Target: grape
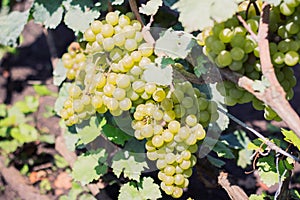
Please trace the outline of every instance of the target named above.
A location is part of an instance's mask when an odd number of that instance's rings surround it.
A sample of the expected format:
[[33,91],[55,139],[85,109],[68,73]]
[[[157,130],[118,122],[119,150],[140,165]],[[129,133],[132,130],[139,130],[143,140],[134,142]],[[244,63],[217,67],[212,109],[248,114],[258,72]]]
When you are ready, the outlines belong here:
[[288,51],[285,55],[284,60],[285,64],[289,66],[292,66],[296,65],[299,61],[299,54],[297,52],[293,51]]
[[217,63],[218,62],[220,67],[225,67],[231,64],[232,60],[232,58],[230,52],[229,52],[225,50],[221,51],[219,55],[218,55],[216,59],[217,59]]
[[113,36],[114,32],[114,29],[112,25],[110,24],[104,24],[102,27],[101,34],[106,38]]
[[107,22],[108,23],[112,25],[113,26],[117,24],[118,24],[119,20],[119,17],[117,13],[113,12],[109,12],[109,14],[108,12],[105,18],[105,19]]

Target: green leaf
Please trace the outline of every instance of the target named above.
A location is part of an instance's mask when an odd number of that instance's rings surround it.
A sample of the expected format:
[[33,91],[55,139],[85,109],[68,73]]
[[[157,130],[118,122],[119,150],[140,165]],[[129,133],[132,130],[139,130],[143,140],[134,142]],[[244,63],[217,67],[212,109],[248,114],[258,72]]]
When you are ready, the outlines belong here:
[[59,25],[62,19],[63,13],[62,0],[55,1],[51,1],[51,3],[47,0],[36,0],[34,4],[33,10],[33,14],[32,14],[36,23],[40,23],[44,25],[46,29],[47,28],[53,29],[55,28]]
[[12,125],[15,124],[15,125],[17,124],[24,123],[28,120],[27,119],[24,114],[15,104],[14,106],[8,109],[7,114],[9,118],[14,118],[15,121],[14,121]]
[[27,21],[29,14],[29,10],[31,9],[29,9],[23,12],[14,11],[8,14],[9,15],[0,16],[0,31],[1,29],[0,36],[0,44],[7,46],[16,46],[17,44],[17,39],[20,35]]
[[68,91],[69,87],[73,84],[69,83],[64,83],[60,89],[59,92],[58,97],[55,103],[54,108],[54,110],[58,115],[63,107],[64,103],[67,99],[69,95]]
[[[213,26],[215,20],[219,22],[225,21],[233,16],[237,10],[237,3],[232,0],[200,0],[202,1],[196,0],[180,0],[172,6],[172,9],[177,9],[179,12],[179,20],[187,32],[190,32],[199,30],[203,30],[204,28]],[[224,5],[226,5],[226,9],[224,9]]]
[[206,56],[201,55],[200,54],[197,58],[196,66],[194,66],[194,71],[195,75],[199,78],[200,77],[208,72],[208,70],[205,65],[208,63],[209,63],[205,57]]
[[112,166],[114,174],[119,178],[122,172],[124,173],[124,177],[128,177],[130,179],[134,180],[139,181],[141,173],[144,169],[148,167],[147,163],[145,160],[144,146],[142,142],[137,141],[133,139],[127,143],[124,148],[124,149],[116,153],[112,159]]
[[53,135],[47,134],[43,134],[39,136],[39,141],[44,142],[50,144],[54,144],[55,142],[55,136]]
[[51,94],[52,92],[44,85],[39,85],[35,84],[37,85],[33,85],[33,87],[36,93],[41,96],[46,96]]
[[224,164],[225,166],[225,162],[217,158],[213,157],[209,155],[207,155],[207,158],[210,163],[215,166],[219,168],[221,168]]
[[161,0],[148,0],[146,4],[142,4],[140,8],[139,7],[139,12],[142,14],[149,15],[147,16],[154,15],[157,13],[157,12],[160,6],[162,6],[163,1]]
[[162,33],[162,34],[156,42],[154,51],[156,55],[160,55],[167,56],[173,59],[180,58],[184,59],[185,58],[186,58],[188,54],[191,50],[195,43],[193,39],[192,41],[193,36],[191,34],[181,31],[177,31],[170,29],[169,29]]
[[158,185],[154,183],[154,181],[151,177],[147,177],[142,180],[142,187],[138,189],[131,184],[130,183],[130,182],[123,185],[120,189],[120,193],[118,197],[118,199],[127,200],[136,200],[155,199],[160,199],[162,196]]
[[283,1],[281,0],[263,0],[266,2],[270,4],[274,4],[272,5],[277,6]]
[[161,66],[155,66],[154,64],[150,64],[145,67],[146,68],[144,72],[143,71],[143,76],[146,82],[153,82],[157,84],[157,85],[161,85],[165,86],[170,85],[172,84],[173,76],[173,70],[171,66],[167,66],[164,68],[159,67]]
[[284,139],[286,141],[292,144],[298,148],[299,151],[300,149],[300,139],[291,129],[290,131],[283,129],[281,129],[282,134],[285,136]]
[[161,67],[162,69],[168,66],[168,65],[172,65],[176,63],[172,58],[166,57],[162,57],[161,61],[160,65],[161,63]]
[[1,120],[0,121],[0,126],[3,127],[9,127],[15,125],[17,122],[17,117],[15,116],[10,116],[5,118]]
[[18,128],[12,128],[10,133],[12,137],[18,141],[18,142],[23,143],[27,143],[32,142],[37,140],[39,135],[37,130],[32,126],[28,124],[23,124],[25,123],[21,124],[20,124]]
[[112,0],[112,5],[120,5],[124,3],[124,0]]
[[84,193],[80,195],[78,199],[79,200],[97,200],[92,194],[86,193]]
[[7,113],[6,109],[6,105],[4,104],[0,104],[0,117],[5,117]]
[[[227,105],[225,103],[225,99],[216,88],[216,83],[212,84],[208,84],[209,90],[210,90],[211,100],[217,103],[218,108],[224,110],[222,111],[227,112],[227,108],[223,105]],[[230,122],[229,117],[220,111],[218,109],[219,118],[216,120],[217,121],[212,123],[212,127],[210,129],[214,130],[214,131],[219,133],[222,131],[223,131],[228,128],[229,122]]]
[[120,129],[119,128],[109,124],[105,124],[102,128],[103,133],[108,139],[109,140],[114,143],[120,145],[124,145],[126,141],[130,140],[133,137],[124,132]]
[[106,122],[105,118],[104,117],[100,123],[97,118],[97,117],[94,116],[90,118],[89,125],[88,125],[83,128],[79,130],[78,131],[78,135],[82,143],[87,144],[91,142],[97,138],[101,133],[102,127]]
[[235,157],[232,152],[230,148],[229,148],[222,142],[218,141],[215,146],[214,145],[213,151],[217,153],[218,157],[223,157],[228,159],[232,159],[235,158]]
[[75,180],[79,181],[84,185],[85,185],[97,179],[102,175],[106,173],[108,166],[104,163],[100,161],[105,160],[107,159],[107,155],[105,149],[101,149],[98,153],[85,154],[78,157],[74,164],[73,168],[72,175]]
[[67,69],[63,66],[63,63],[61,59],[58,60],[60,61],[58,61],[54,71],[53,72],[53,84],[57,86],[60,86],[61,84],[66,78]]
[[2,141],[0,141],[0,148],[7,154],[14,152],[15,152],[20,145],[16,140],[10,140],[12,141],[6,140]]
[[153,182],[155,181],[150,177],[145,177],[147,178],[144,178],[142,183],[142,187],[143,188],[139,189],[140,193],[144,200],[145,199],[158,199],[162,197],[159,188],[159,186]]
[[92,10],[87,10],[83,11],[80,7],[76,6],[70,6],[70,7],[65,15],[64,20],[65,24],[71,29],[75,32],[81,32],[83,33],[89,26],[89,25],[92,21],[100,16],[100,12],[96,10],[90,9]]
[[38,97],[30,96],[25,96],[25,100],[23,101],[19,101],[15,103],[15,106],[19,108],[21,112],[26,113],[24,114],[31,113],[37,111],[39,105],[39,101]]
[[239,155],[237,163],[237,165],[242,167],[243,168],[244,168],[252,163],[252,158],[251,158],[253,154],[253,150],[248,149],[248,146],[250,142],[251,142],[249,138],[247,137],[246,132],[242,131],[235,131],[234,134],[237,138],[239,142],[243,147],[243,149],[239,151]]
[[59,168],[65,168],[69,166],[68,162],[64,159],[65,158],[57,154],[54,155],[54,159],[55,165]]
[[139,192],[136,187],[135,187],[129,183],[127,183],[123,185],[120,189],[118,199],[127,200],[143,200],[143,198],[141,197]]
[[262,195],[251,194],[249,198],[249,200],[264,200],[264,196]]
[[[8,127],[0,127],[0,137],[7,137],[8,129]],[[0,124],[1,124],[1,123],[0,122]]]

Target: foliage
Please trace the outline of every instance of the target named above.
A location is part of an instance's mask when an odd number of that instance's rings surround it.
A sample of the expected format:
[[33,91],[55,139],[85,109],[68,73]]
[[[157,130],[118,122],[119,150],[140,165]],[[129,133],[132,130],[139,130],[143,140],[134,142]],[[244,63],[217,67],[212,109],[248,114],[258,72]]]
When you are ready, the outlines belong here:
[[[252,35],[257,33],[259,26],[259,16],[248,8],[249,1],[217,0],[151,0],[137,8],[133,8],[141,14],[144,22],[155,15],[153,24],[158,26],[168,20],[169,15],[179,15],[173,27],[155,32],[154,48],[150,42],[152,38],[147,25],[143,30],[141,24],[134,19],[133,13],[126,13],[125,0],[78,1],[74,0],[61,0],[53,2],[42,0],[36,0],[27,11],[13,11],[0,16],[0,44],[6,46],[15,46],[26,23],[31,19],[49,29],[54,29],[62,23],[72,30],[80,43],[72,43],[53,71],[54,85],[61,87],[53,110],[62,118],[61,127],[65,129],[64,137],[68,149],[79,154],[72,170],[73,179],[86,185],[101,178],[111,171],[116,178],[124,180],[120,187],[119,199],[158,199],[162,197],[160,189],[174,198],[180,198],[187,187],[195,164],[198,146],[211,165],[222,168],[228,159],[236,159],[238,167],[245,168],[253,163],[257,169],[261,181],[269,187],[289,177],[294,166],[294,161],[289,157],[280,157],[273,152],[263,153],[269,149],[260,139],[250,139],[245,132],[239,130],[219,136],[228,126],[229,118],[223,113],[227,111],[225,105],[233,106],[237,103],[252,102],[254,108],[265,111],[265,119],[281,121],[281,119],[273,109],[242,88],[228,80],[214,84],[199,85],[199,80],[204,78],[213,67],[225,68],[229,71],[253,79],[253,83],[249,88],[260,94],[272,86],[269,80],[264,76],[259,58],[260,54],[257,42]],[[293,95],[292,89],[296,84],[291,67],[299,63],[299,18],[295,13],[299,10],[299,2],[275,0],[267,0],[272,6],[271,13],[275,19],[270,18],[270,22],[279,29],[269,31],[273,34],[270,40],[270,52],[277,77],[290,100]],[[43,139],[40,131],[30,124],[34,121],[28,117],[39,109],[39,96],[55,95],[44,86],[34,85],[37,96],[28,96],[11,107],[0,104],[0,148],[2,153],[8,155],[27,143]],[[269,138],[280,148],[292,151],[287,142],[300,150],[299,137],[292,131],[282,130],[283,138]],[[79,195],[86,190],[74,183],[68,195],[63,195],[59,199],[94,199],[87,194]],[[149,169],[154,163],[159,170],[160,187],[152,178],[144,176],[143,172]],[[40,182],[43,194],[51,189],[47,180]],[[68,166],[61,157],[55,156],[56,167]],[[167,12],[162,14],[166,19],[159,21],[157,17],[164,8],[172,10],[171,14]],[[264,199],[265,195],[251,195],[249,199]],[[237,16],[243,18],[248,26],[244,27]],[[163,112],[161,119],[156,119],[153,115]],[[260,10],[261,0],[255,3]],[[206,146],[211,153],[202,151]],[[115,12],[106,12],[112,9],[120,9]],[[291,195],[300,196],[295,190]]]

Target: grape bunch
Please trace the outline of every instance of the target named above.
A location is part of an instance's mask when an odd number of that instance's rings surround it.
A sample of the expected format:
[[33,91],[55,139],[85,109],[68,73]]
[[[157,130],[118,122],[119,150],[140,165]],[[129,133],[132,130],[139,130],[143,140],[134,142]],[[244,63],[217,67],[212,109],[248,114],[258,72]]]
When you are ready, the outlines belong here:
[[192,168],[196,163],[197,158],[193,154],[198,150],[197,142],[204,139],[206,134],[202,126],[207,126],[210,120],[215,121],[218,117],[217,106],[215,102],[206,99],[206,95],[202,93],[189,82],[182,82],[174,84],[174,91],[170,90],[166,91],[167,95],[161,95],[161,101],[158,102],[153,99],[148,101],[144,104],[139,104],[134,112],[132,126],[135,130],[134,134],[137,139],[141,140],[146,139],[147,141],[145,147],[147,151],[147,156],[149,160],[156,161],[156,165],[159,170],[158,177],[161,181],[161,187],[167,195],[171,195],[175,198],[181,197],[183,193],[183,188],[187,188],[189,183],[188,179],[192,174]]
[[[144,41],[141,31],[141,25],[137,20],[132,20],[126,15],[119,16],[117,12],[109,12],[103,21],[96,20],[92,22],[90,27],[84,32],[84,39],[87,41],[85,50],[80,55],[88,54],[82,62],[81,67],[76,70],[76,78],[69,90],[69,97],[65,102],[64,106],[60,113],[62,118],[66,120],[68,126],[79,123],[97,112],[104,113],[109,110],[112,115],[117,116],[121,115],[123,111],[127,111],[131,108],[133,104],[138,104],[152,97],[152,94],[158,94],[161,87],[153,83],[146,83],[142,76],[146,66],[152,63],[151,57],[153,53],[153,47]],[[68,68],[71,62],[73,64],[71,70],[74,70],[73,57],[77,57],[74,51],[70,51],[63,56],[64,67]],[[71,57],[72,53],[76,56]]]
[[[197,160],[194,154],[197,150],[197,142],[204,139],[206,134],[204,128],[218,119],[217,104],[213,101],[208,99],[206,95],[187,81],[174,80],[171,86],[160,85],[153,82],[148,82],[143,72],[150,67],[157,67],[154,61],[153,46],[144,41],[140,23],[132,18],[130,14],[120,15],[116,12],[109,12],[103,21],[97,20],[93,21],[90,26],[84,33],[85,49],[78,48],[74,50],[70,47],[68,51],[63,57],[63,63],[66,68],[74,71],[73,75],[67,78],[73,81],[68,90],[69,96],[65,101],[60,114],[68,126],[79,124],[83,121],[88,119],[96,113],[103,114],[107,112],[114,116],[120,116],[124,112],[131,112],[133,119],[132,126],[135,130],[134,135],[137,140],[147,140],[146,149],[149,160],[156,161],[157,167],[160,171],[158,175],[161,181],[161,188],[168,194],[178,198],[182,196],[183,190],[189,183],[188,179],[192,173],[192,168]],[[77,61],[78,55],[84,55],[84,59]]]
[[74,80],[76,77],[80,69],[84,69],[85,67],[86,56],[85,55],[83,52],[82,48],[80,47],[79,43],[75,42],[73,42],[69,45],[68,50],[68,52],[63,54],[62,59],[63,64],[64,66],[67,70],[66,75],[69,80]]
[[[203,52],[220,68],[228,68],[232,71],[239,73],[250,78],[255,81],[265,79],[262,75],[259,57],[260,57],[258,45],[256,42],[239,21],[237,17],[234,16],[225,22],[217,23],[211,28],[205,30],[198,35],[200,45],[203,46]],[[293,96],[293,88],[296,84],[296,79],[291,68],[299,63],[300,37],[299,31],[300,29],[299,0],[285,0],[277,7],[272,7],[270,14],[270,37],[271,35],[270,49],[271,59],[274,66],[276,75],[279,81],[286,93],[286,97],[289,101]],[[266,119],[271,120],[281,121],[281,119],[269,106],[265,106],[261,101],[257,99],[250,93],[229,81],[226,80],[222,83],[218,83],[217,88],[221,94],[225,97],[225,103],[231,107],[238,103],[241,104],[251,102],[254,108],[260,110],[264,110],[264,115]],[[249,18],[245,19],[247,24],[256,35],[259,27],[259,16],[252,12]],[[245,18],[246,14],[246,10],[241,10],[239,14]],[[245,9],[245,1],[242,7],[240,7]]]

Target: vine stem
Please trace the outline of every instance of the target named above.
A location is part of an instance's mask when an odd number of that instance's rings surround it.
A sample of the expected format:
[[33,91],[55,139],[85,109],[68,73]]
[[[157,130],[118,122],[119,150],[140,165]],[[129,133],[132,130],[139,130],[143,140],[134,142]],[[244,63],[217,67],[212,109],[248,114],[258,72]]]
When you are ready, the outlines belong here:
[[137,19],[142,25],[143,27],[144,25],[144,24],[140,14],[138,10],[138,9],[137,5],[136,0],[129,0],[129,4],[132,11]]
[[221,108],[218,107],[218,110],[229,117],[230,118],[238,124],[245,128],[254,134],[264,142],[268,147],[276,152],[288,157],[289,157],[298,162],[300,162],[300,159],[294,156],[287,152],[282,149],[265,137],[260,133],[240,120],[231,114],[226,112],[226,111]]

